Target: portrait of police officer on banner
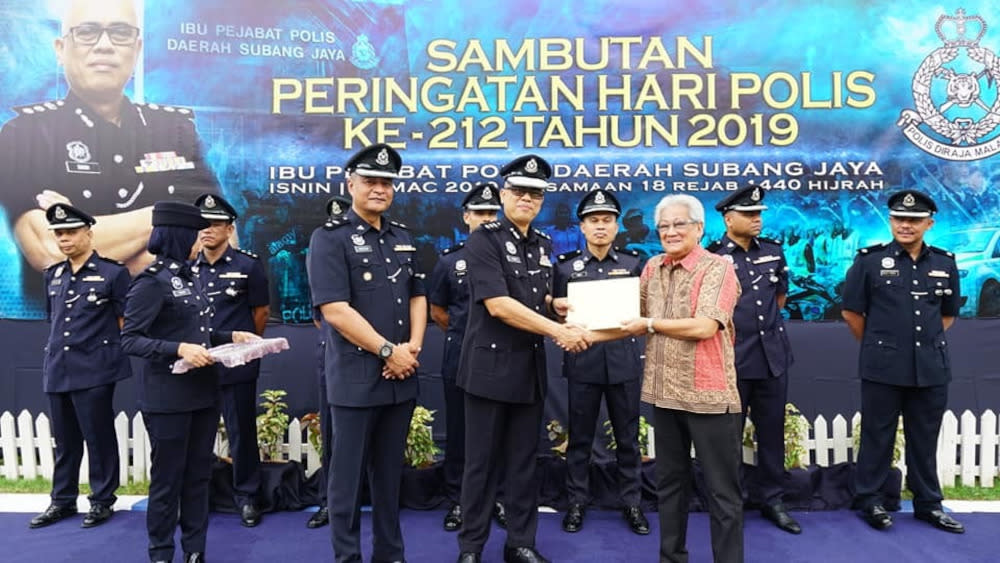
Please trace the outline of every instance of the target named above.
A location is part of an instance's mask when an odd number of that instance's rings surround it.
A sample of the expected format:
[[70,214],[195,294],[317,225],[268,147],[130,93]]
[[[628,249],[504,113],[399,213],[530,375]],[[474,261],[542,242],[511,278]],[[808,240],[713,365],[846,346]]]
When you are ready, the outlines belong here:
[[150,235],[152,204],[159,200],[193,201],[201,192],[218,193],[218,182],[205,163],[190,109],[157,103],[135,103],[124,94],[136,68],[143,42],[136,6],[132,0],[69,0],[53,47],[69,88],[65,98],[39,102],[13,108],[17,115],[0,129],[0,202],[5,210],[21,257],[22,284],[28,307],[41,300],[40,270],[63,258],[48,233],[43,211],[55,203],[84,207],[98,219],[93,230],[94,247],[104,256],[124,263],[134,275],[152,261],[145,248]]

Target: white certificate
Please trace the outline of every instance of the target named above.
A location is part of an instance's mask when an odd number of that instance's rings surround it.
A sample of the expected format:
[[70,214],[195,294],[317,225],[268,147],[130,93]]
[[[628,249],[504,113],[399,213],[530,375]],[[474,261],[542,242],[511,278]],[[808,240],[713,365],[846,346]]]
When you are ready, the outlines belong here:
[[612,279],[572,282],[567,285],[567,296],[571,309],[568,314],[567,322],[578,324],[592,330],[620,328],[623,321],[640,317],[640,286],[638,277],[625,277]]

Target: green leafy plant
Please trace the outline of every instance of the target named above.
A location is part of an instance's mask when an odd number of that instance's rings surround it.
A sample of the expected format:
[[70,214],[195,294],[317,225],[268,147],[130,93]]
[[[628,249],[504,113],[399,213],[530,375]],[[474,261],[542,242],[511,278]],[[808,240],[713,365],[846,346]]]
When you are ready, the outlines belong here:
[[285,410],[288,406],[282,399],[287,395],[287,391],[267,389],[259,395],[262,400],[259,406],[265,410],[257,416],[257,440],[262,458],[271,461],[280,461],[282,457],[281,447],[289,424],[289,417]]
[[[639,416],[638,443],[641,455],[647,458],[649,449],[649,430],[650,426],[644,416]],[[612,425],[610,420],[606,420],[603,425],[605,428],[605,434],[608,438],[606,446],[609,450],[613,450],[617,448]]]
[[[808,451],[806,444],[811,425],[793,403],[786,403],[783,428],[784,450],[784,465],[785,469],[801,468],[805,466],[801,461],[806,458]],[[743,434],[742,443],[744,447],[756,450],[757,446],[756,428],[748,416]]]
[[[892,466],[897,466],[902,457],[905,444],[905,435],[903,431],[903,426],[902,417],[899,418],[893,449],[892,460]],[[860,447],[861,425],[861,418],[852,426],[852,444],[854,452],[854,459],[857,460],[858,454]]]
[[559,420],[553,418],[546,426],[548,438],[554,445],[551,449],[556,455],[564,459],[566,456],[566,451],[568,444],[568,432]]
[[318,456],[322,457],[323,448],[322,437],[321,415],[317,412],[305,414],[300,420],[301,424],[307,429],[307,438],[310,444]]
[[431,424],[434,419],[433,414],[437,411],[431,411],[422,406],[417,405],[411,418],[409,430],[406,441],[406,446],[404,459],[407,464],[416,468],[426,467],[434,463],[436,455],[441,452],[434,442]]

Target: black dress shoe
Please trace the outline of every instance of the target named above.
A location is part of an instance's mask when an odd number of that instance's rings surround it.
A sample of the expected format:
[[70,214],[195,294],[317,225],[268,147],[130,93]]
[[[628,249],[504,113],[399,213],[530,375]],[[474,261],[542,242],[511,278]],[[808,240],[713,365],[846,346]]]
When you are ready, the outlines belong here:
[[534,548],[528,547],[518,547],[514,548],[505,546],[504,551],[504,559],[505,563],[550,563],[550,561],[537,552]]
[[892,524],[892,516],[886,511],[882,505],[877,504],[869,507],[861,511],[861,516],[869,526],[877,530],[884,530],[889,528]]
[[308,528],[313,529],[327,525],[329,522],[329,514],[327,506],[322,506],[319,510],[312,514],[306,524]]
[[499,501],[495,501],[494,507],[493,516],[496,522],[501,528],[506,529],[507,523],[505,508],[503,504]]
[[458,558],[457,563],[481,563],[481,554],[473,552],[461,552]]
[[444,530],[449,532],[456,531],[461,527],[463,520],[461,506],[455,503],[450,509],[444,517],[443,526]]
[[241,524],[246,527],[256,527],[260,522],[260,512],[251,504],[246,504],[241,507],[240,518],[241,516]]
[[193,552],[191,553],[185,553],[184,556],[183,563],[205,563],[205,557],[203,552]]
[[562,522],[562,527],[564,531],[571,533],[577,532],[582,529],[585,513],[583,505],[574,503],[569,505],[569,506]]
[[647,535],[650,533],[649,524],[640,507],[638,506],[626,506],[623,510],[623,515],[633,533],[640,535]]
[[38,528],[50,525],[70,516],[76,515],[78,512],[76,505],[59,506],[52,503],[45,511],[32,519],[29,524],[29,528]]
[[110,519],[113,513],[113,509],[111,507],[100,505],[92,505],[88,513],[84,517],[80,527],[85,528],[91,528],[99,525]]
[[965,530],[963,525],[942,510],[933,510],[926,512],[916,512],[915,517],[931,524],[937,528],[948,532],[962,534]]
[[794,534],[800,534],[802,531],[801,527],[797,521],[789,515],[785,507],[780,503],[762,506],[761,513],[765,518],[773,522],[781,530]]

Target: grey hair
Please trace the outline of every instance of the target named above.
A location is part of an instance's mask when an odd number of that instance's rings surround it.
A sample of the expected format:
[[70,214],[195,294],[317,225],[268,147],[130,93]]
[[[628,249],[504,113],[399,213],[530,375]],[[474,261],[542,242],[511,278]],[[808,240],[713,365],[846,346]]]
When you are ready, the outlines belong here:
[[705,218],[705,213],[704,208],[700,200],[693,196],[686,194],[671,194],[662,198],[655,208],[655,222],[659,224],[661,214],[667,207],[676,206],[685,207],[688,211],[689,219],[696,222],[704,224]]

